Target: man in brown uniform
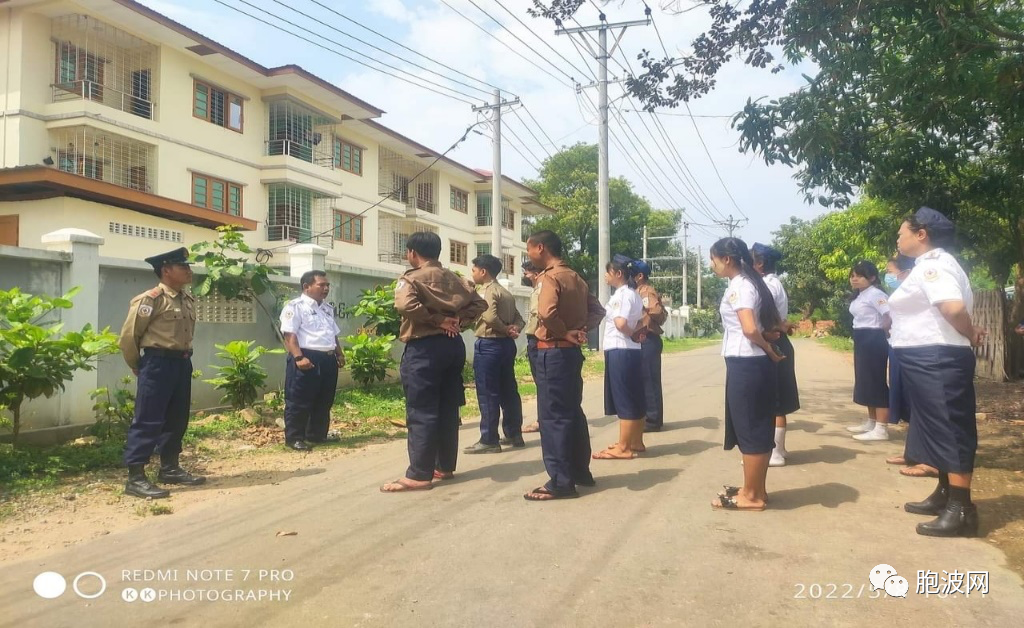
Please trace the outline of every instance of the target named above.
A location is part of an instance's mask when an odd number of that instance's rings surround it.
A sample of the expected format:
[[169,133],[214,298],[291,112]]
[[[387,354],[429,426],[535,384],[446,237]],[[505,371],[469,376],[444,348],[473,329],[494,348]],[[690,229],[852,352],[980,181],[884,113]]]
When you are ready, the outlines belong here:
[[[538,351],[537,347],[536,330],[539,322],[537,314],[538,298],[537,280],[540,273],[531,261],[525,261],[522,266],[524,277],[533,289],[529,301],[529,310],[526,325],[522,331],[527,337],[527,354],[532,376],[535,382],[537,378],[535,365]],[[539,432],[539,423],[535,422],[523,428],[522,433],[534,433]]]
[[400,492],[431,489],[433,478],[444,479],[452,477],[457,462],[458,444],[459,408],[465,404],[462,371],[465,361],[465,344],[459,333],[471,324],[487,307],[483,299],[454,273],[443,268],[438,260],[441,250],[441,240],[436,233],[418,232],[408,236],[406,259],[412,267],[396,282],[395,306],[401,316],[400,340],[407,344],[399,368],[406,399],[406,419],[410,464],[404,477],[380,487],[381,492]]
[[[515,340],[525,323],[517,309],[513,295],[495,279],[502,269],[502,262],[494,255],[481,255],[473,260],[472,275],[481,295],[487,304],[487,308],[476,323],[473,367],[477,394],[481,413],[480,440],[463,452],[468,454],[500,453],[502,444],[525,447],[522,435],[522,401],[519,394],[514,370],[517,351]],[[504,439],[499,442],[499,423],[503,414]]]
[[636,289],[643,302],[643,316],[633,338],[641,343],[645,395],[647,412],[644,431],[651,432],[661,431],[663,424],[663,414],[662,373],[661,362],[663,346],[662,338],[663,330],[662,326],[669,316],[662,304],[660,294],[649,281],[652,268],[646,262],[639,260],[634,262]]
[[540,231],[530,236],[527,243],[527,253],[535,266],[544,269],[538,277],[538,311],[536,375],[538,391],[538,408],[544,464],[550,477],[549,482],[524,495],[526,500],[539,501],[579,497],[575,485],[594,486],[594,480],[589,468],[591,449],[587,421],[582,409],[583,380],[582,373],[583,356],[580,346],[587,341],[586,331],[599,325],[606,311],[590,292],[585,281],[561,259],[562,245],[558,236],[550,231]]
[[185,247],[146,259],[160,279],[158,286],[134,298],[121,332],[119,344],[123,357],[138,379],[134,418],[127,434],[124,457],[129,472],[124,494],[145,498],[164,498],[170,493],[150,483],[145,473],[145,466],[159,446],[161,464],[158,479],[161,483],[195,485],[205,483],[205,478],[192,475],[180,467],[179,460],[183,438],[189,421],[192,369],[191,356],[196,313],[193,297],[183,290],[192,282],[192,272],[188,264],[188,251]]

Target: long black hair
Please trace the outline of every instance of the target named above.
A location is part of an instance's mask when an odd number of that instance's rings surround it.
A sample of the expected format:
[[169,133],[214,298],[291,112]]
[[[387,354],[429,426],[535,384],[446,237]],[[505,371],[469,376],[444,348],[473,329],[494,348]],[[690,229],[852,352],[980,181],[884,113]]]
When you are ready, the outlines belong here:
[[729,258],[740,269],[740,273],[754,284],[760,299],[757,315],[763,330],[772,330],[778,327],[781,323],[780,315],[775,305],[774,297],[761,276],[754,267],[752,257],[746,244],[740,238],[729,237],[718,240],[710,247],[710,254],[721,259]]
[[623,256],[617,255],[606,264],[606,271],[617,272],[621,272],[626,279],[628,287],[635,290],[637,286],[635,278],[636,274],[636,270],[634,266],[634,261]]

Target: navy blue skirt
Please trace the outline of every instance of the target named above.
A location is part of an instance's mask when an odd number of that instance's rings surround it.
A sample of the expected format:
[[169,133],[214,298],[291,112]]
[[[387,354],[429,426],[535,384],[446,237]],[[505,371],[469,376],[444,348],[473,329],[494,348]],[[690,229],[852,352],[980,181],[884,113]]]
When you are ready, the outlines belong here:
[[890,400],[887,379],[887,367],[889,346],[885,331],[881,329],[853,329],[855,378],[853,401],[859,405],[878,408],[888,408]]
[[777,403],[775,412],[777,416],[783,416],[793,413],[800,409],[799,393],[795,371],[795,354],[793,346],[788,336],[784,333],[775,344],[786,356],[787,358],[776,364],[778,380]]
[[605,352],[605,415],[617,415],[621,419],[644,419],[646,414],[646,403],[644,391],[642,351],[638,349],[612,349]]
[[977,444],[976,403],[974,381],[976,359],[972,348],[946,345],[894,349],[900,365],[901,382],[910,407],[911,425],[907,437],[905,458],[932,466],[944,473],[973,473]]
[[737,446],[743,454],[768,454],[774,449],[775,416],[777,388],[777,367],[768,356],[751,357],[726,357],[725,441],[724,446],[727,451]]

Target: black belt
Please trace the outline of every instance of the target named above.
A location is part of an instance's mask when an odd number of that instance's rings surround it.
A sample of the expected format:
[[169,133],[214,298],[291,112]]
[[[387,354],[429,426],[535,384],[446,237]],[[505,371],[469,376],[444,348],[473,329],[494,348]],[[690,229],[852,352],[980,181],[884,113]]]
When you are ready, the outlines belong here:
[[192,350],[183,351],[154,348],[144,348],[144,353],[149,356],[164,357],[183,359],[189,359],[193,354]]
[[315,354],[326,355],[332,356],[336,354],[336,350],[326,350],[328,351],[303,348],[300,348],[302,352],[306,353],[306,352]]

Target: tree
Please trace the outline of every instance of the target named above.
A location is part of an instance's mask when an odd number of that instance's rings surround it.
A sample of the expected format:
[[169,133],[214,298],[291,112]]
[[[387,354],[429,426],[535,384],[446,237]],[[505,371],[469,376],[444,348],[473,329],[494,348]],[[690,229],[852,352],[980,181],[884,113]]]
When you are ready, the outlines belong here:
[[[759,153],[767,162],[798,166],[798,179],[808,199],[832,206],[846,206],[859,190],[890,204],[900,215],[926,204],[957,218],[964,237],[1000,284],[1017,262],[1019,293],[1024,295],[1024,216],[1024,89],[1024,7],[1020,2],[965,0],[920,0],[912,3],[877,0],[750,0],[698,0],[692,5],[706,8],[712,25],[693,41],[691,53],[676,59],[644,51],[640,58],[644,73],[627,79],[627,88],[649,108],[674,107],[712,91],[719,71],[736,58],[753,67],[781,71],[784,64],[813,63],[820,69],[801,89],[776,100],[750,100],[733,122],[741,134],[740,150]],[[566,20],[581,6],[583,0],[556,0],[548,7],[537,0],[533,15]]]
[[63,325],[58,322],[42,323],[43,319],[55,311],[74,307],[71,300],[80,288],[75,288],[62,297],[39,296],[23,293],[17,287],[7,291],[0,291],[0,406],[6,407],[12,414],[12,442],[16,447],[21,427],[21,411],[24,401],[42,397],[50,397],[62,390],[77,370],[89,371],[95,369],[95,362],[100,356],[117,352],[116,336],[107,329],[97,332],[88,324],[79,331],[62,333]]
[[[562,150],[545,162],[538,180],[525,183],[538,191],[541,202],[557,209],[554,215],[541,217],[534,224],[534,230],[550,229],[562,237],[564,258],[571,268],[579,272],[593,289],[601,276],[597,268],[598,235],[597,194],[598,164],[598,149],[596,145],[580,143]],[[643,228],[646,223],[650,235],[672,235],[679,231],[681,224],[681,212],[672,210],[654,210],[646,199],[636,193],[628,179],[617,177],[609,180],[609,199],[611,223],[610,244],[612,254],[619,253],[634,258],[641,258]],[[678,242],[658,240],[648,244],[648,257],[679,256]]]

